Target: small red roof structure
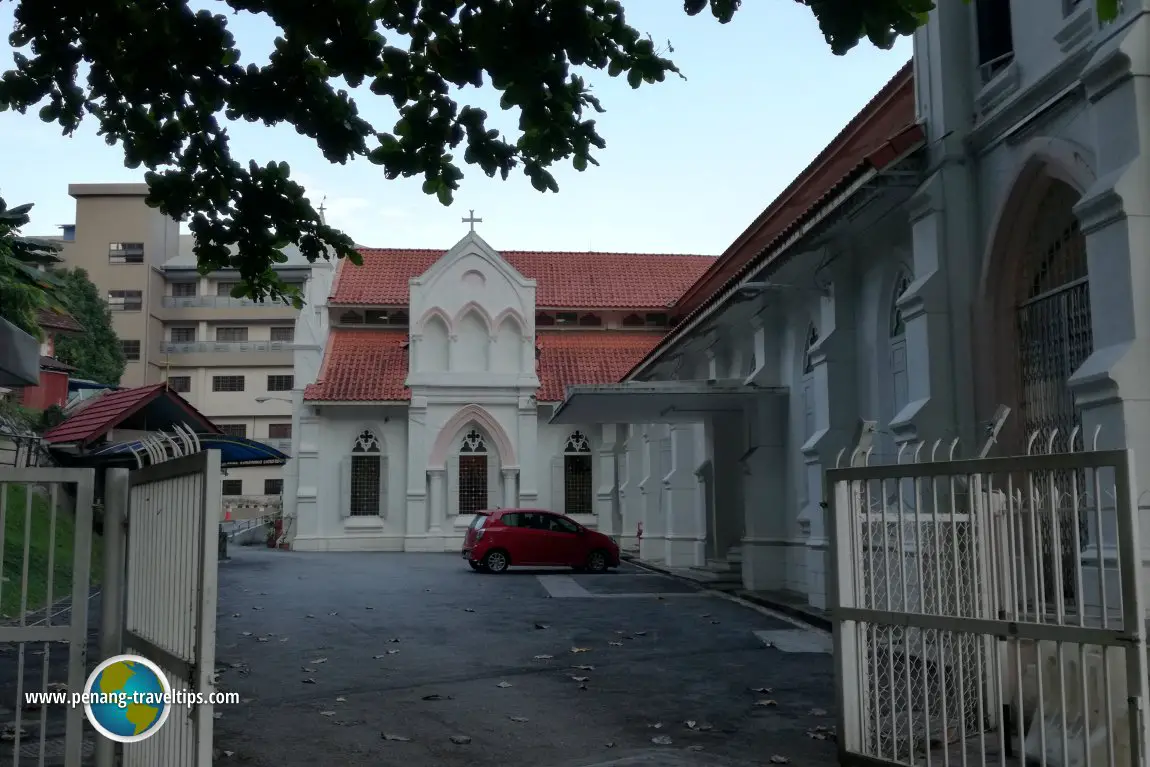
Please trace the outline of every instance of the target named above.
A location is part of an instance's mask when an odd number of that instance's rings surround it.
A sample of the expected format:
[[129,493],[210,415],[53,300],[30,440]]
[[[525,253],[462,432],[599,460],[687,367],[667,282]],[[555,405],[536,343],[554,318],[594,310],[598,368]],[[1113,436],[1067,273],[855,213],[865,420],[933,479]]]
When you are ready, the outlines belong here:
[[84,333],[83,327],[69,314],[48,309],[42,309],[38,311],[37,321],[42,329],[51,333],[70,334]]
[[45,433],[42,440],[50,444],[75,443],[82,447],[99,440],[115,427],[144,431],[168,428],[173,423],[186,423],[198,433],[221,434],[218,427],[164,383],[109,392],[85,403],[81,409],[70,415],[61,423]]
[[[663,311],[715,262],[712,256],[571,252],[500,251],[500,256],[525,277],[537,281],[536,309],[657,309]],[[340,260],[329,304],[335,305],[372,306],[407,306],[409,302],[409,280],[425,272],[447,252],[437,250],[383,249],[359,249],[363,263],[359,266]]]

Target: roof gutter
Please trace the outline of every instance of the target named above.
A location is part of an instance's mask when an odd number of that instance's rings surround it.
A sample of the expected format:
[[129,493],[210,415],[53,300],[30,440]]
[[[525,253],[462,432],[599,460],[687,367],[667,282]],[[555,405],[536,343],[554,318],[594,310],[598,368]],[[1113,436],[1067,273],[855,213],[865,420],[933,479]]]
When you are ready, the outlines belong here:
[[[758,269],[752,267],[738,282],[724,290],[718,298],[709,302],[705,309],[686,322],[678,326],[653,349],[651,353],[626,375],[625,380],[631,380],[658,362],[661,355],[672,347],[683,341],[685,337],[717,313],[725,309],[727,304],[734,295],[756,279]],[[767,257],[755,259],[764,265],[775,262],[789,249],[806,236],[851,197],[873,180],[880,172],[870,168],[819,210],[782,242],[769,250]]]

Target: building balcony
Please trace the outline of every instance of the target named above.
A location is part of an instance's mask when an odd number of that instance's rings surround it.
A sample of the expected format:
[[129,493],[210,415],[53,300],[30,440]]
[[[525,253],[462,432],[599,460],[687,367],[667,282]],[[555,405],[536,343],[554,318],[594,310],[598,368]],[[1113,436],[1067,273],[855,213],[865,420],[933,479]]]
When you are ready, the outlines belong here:
[[292,305],[281,301],[267,301],[261,302],[246,298],[235,298],[228,296],[199,295],[195,296],[162,296],[161,306],[157,313],[160,319],[166,321],[200,321],[248,319],[266,321],[295,318],[298,312]]
[[294,363],[293,354],[296,349],[314,349],[312,345],[278,341],[249,341],[245,342],[209,342],[161,343],[158,349],[159,355],[153,364],[183,367],[270,367],[279,366],[290,367]]

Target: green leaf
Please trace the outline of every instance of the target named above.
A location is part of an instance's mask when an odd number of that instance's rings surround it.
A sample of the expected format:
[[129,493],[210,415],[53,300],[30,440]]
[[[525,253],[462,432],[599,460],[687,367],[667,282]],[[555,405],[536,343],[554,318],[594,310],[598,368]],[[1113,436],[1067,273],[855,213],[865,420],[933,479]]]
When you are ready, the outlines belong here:
[[1100,22],[1105,23],[1113,21],[1117,18],[1120,8],[1120,0],[1097,0],[1097,12]]

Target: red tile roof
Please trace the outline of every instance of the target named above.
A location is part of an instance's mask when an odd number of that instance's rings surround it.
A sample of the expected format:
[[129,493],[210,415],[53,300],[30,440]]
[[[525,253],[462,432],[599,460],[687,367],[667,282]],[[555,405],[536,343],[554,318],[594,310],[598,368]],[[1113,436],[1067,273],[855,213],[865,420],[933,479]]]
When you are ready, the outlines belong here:
[[37,321],[41,328],[45,330],[63,333],[82,333],[84,328],[69,314],[48,309],[40,309],[38,313]]
[[824,202],[847,188],[869,170],[883,170],[922,144],[926,138],[924,129],[916,120],[913,62],[908,62],[895,75],[804,170],[725,251],[700,278],[677,299],[674,311],[681,319],[669,334],[626,374],[633,375],[640,364],[657,355],[690,332],[690,322],[746,275],[763,266],[779,246],[795,233]]
[[164,382],[135,388],[108,392],[93,401],[44,434],[43,440],[50,443],[86,443],[96,440],[160,397],[168,396],[177,406],[186,410],[190,420],[201,431],[218,433],[218,429],[192,406],[176,393],[168,389]]
[[538,375],[541,385],[537,398],[541,402],[558,402],[563,400],[568,386],[579,384],[600,384],[615,383],[660,341],[664,334],[655,332],[606,331],[557,331],[536,333],[537,345],[541,349],[538,367]]
[[407,330],[363,329],[333,329],[329,335],[323,362],[316,382],[305,387],[304,399],[314,401],[352,401],[391,402],[408,400],[411,394],[404,386],[408,371]]
[[[666,309],[681,293],[701,276],[715,260],[709,256],[601,253],[500,251],[500,255],[526,278],[537,280],[536,308]],[[404,306],[409,304],[409,280],[423,273],[446,252],[436,250],[382,249],[363,248],[361,267],[342,260],[339,264],[330,303],[348,305]]]
[[[336,328],[331,332],[323,364],[316,383],[305,388],[304,399],[311,401],[378,402],[397,402],[409,400],[410,394],[404,385],[408,371],[407,332],[401,330]],[[562,400],[567,387],[576,384],[599,384],[615,382],[658,342],[662,333],[609,331],[542,331],[537,333],[536,341],[539,348],[538,375],[541,385],[537,396],[540,402],[557,402]]]

